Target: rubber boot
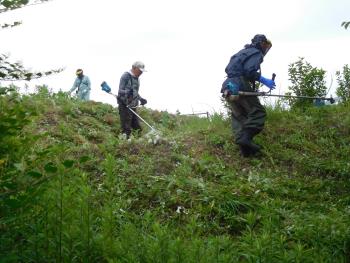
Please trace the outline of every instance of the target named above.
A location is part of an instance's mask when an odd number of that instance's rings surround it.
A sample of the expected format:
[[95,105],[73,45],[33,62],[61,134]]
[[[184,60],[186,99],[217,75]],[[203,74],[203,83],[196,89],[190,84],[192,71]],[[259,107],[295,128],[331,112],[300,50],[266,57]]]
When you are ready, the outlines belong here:
[[241,152],[241,153],[244,157],[248,157],[256,154],[260,152],[260,146],[259,146],[252,141],[253,136],[251,132],[248,130],[244,130],[242,135],[236,143],[239,145]]
[[251,156],[252,154],[249,148],[245,146],[239,145],[240,153],[242,156],[246,158]]

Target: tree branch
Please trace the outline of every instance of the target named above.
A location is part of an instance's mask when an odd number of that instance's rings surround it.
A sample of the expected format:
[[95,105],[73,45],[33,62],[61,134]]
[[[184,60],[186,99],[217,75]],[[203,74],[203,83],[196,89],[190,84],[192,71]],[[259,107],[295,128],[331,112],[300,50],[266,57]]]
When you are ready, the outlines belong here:
[[34,1],[26,0],[11,0],[13,1],[7,0],[0,1],[0,13],[2,13],[21,8],[29,6],[41,4],[45,2],[51,1],[53,0],[32,0]]

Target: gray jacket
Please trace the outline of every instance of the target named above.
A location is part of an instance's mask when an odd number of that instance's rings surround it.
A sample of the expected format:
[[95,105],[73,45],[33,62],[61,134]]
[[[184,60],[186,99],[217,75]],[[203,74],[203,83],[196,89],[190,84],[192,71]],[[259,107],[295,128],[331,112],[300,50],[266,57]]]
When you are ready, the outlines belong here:
[[139,105],[139,100],[143,98],[139,95],[139,87],[140,85],[139,78],[134,76],[129,72],[125,72],[121,77],[119,86],[118,95],[118,102],[119,104],[123,104],[131,107],[135,107]]

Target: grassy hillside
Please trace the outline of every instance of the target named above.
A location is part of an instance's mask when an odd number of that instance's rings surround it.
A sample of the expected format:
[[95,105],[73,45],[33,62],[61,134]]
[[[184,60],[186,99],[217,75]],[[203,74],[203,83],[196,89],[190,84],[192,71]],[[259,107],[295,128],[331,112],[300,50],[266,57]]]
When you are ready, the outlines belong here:
[[[214,115],[209,119],[183,116],[142,109],[139,114],[163,133],[161,144],[154,144],[144,136],[128,141],[118,138],[119,122],[117,111],[109,105],[93,102],[81,102],[68,98],[63,94],[51,94],[43,88],[36,94],[22,97],[15,93],[0,97],[0,146],[0,262],[259,262],[350,262],[350,106],[329,106],[311,109],[304,113],[268,109],[268,118],[265,130],[255,140],[265,148],[261,159],[247,159],[240,157],[230,131],[230,121],[219,115]],[[144,135],[148,131],[144,125]]]

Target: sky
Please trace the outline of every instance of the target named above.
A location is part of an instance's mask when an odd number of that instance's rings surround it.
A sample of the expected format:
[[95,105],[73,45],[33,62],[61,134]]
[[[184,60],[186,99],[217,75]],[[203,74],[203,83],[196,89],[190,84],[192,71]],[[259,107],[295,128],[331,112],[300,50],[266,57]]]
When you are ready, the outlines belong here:
[[[0,14],[0,23],[7,23],[21,20],[23,24],[12,29],[0,30],[0,53],[10,54],[10,61],[21,61],[25,67],[38,71],[59,68],[65,68],[60,74],[31,81],[27,83],[33,90],[36,85],[46,84],[54,93],[60,90],[67,91],[71,88],[74,81],[76,69],[82,68],[92,83],[91,99],[117,106],[115,98],[102,91],[100,85],[104,80],[112,87],[112,92],[117,93],[121,75],[126,71],[130,70],[132,63],[139,60],[145,63],[147,71],[140,78],[140,95],[148,100],[147,107],[157,110],[186,113],[210,112],[220,112],[224,111],[220,98],[220,87],[225,78],[225,68],[231,56],[237,52],[257,34],[265,34],[274,44],[261,65],[263,77],[271,77],[272,73],[277,73],[275,94],[283,94],[288,91],[288,66],[302,57],[314,67],[321,68],[327,71],[326,79],[331,94],[335,95],[336,83],[335,72],[342,69],[345,64],[350,64],[350,29],[346,30],[340,25],[344,21],[350,21],[350,0],[344,0],[263,0],[238,1],[230,0],[146,0],[121,1],[117,0],[53,0],[47,3],[31,6]],[[266,103],[273,103],[268,99],[261,99]]]

